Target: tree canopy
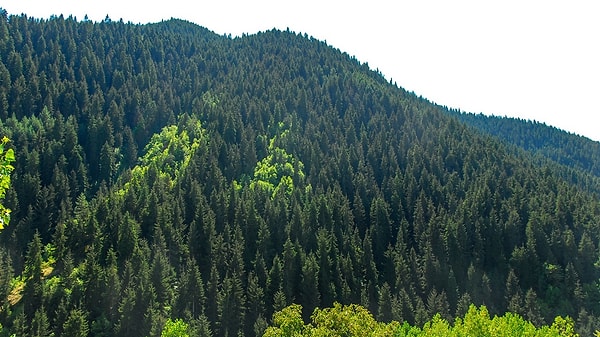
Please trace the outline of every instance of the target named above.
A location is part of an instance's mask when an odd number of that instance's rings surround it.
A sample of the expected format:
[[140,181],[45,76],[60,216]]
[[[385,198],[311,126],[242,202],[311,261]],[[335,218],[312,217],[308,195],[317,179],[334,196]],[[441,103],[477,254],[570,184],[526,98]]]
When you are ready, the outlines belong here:
[[558,132],[536,131],[536,136],[563,149],[574,149],[579,160],[568,161],[519,148],[504,138],[471,126],[454,112],[400,88],[353,57],[307,35],[275,30],[233,38],[218,35],[191,23],[176,19],[143,25],[107,20],[96,22],[61,16],[43,19],[0,12],[0,133],[12,141],[2,143],[3,164],[14,171],[2,173],[2,205],[11,210],[10,224],[0,232],[0,322],[6,335],[156,336],[184,327],[193,336],[262,336],[275,313],[295,303],[302,306],[283,311],[298,323],[330,329],[323,320],[309,321],[317,307],[321,317],[354,315],[382,327],[409,326],[423,330],[427,322],[450,331],[475,305],[480,315],[485,305],[485,322],[496,317],[521,317],[537,329],[554,324],[556,317],[572,317],[576,331],[587,336],[600,329],[600,185],[585,140]]

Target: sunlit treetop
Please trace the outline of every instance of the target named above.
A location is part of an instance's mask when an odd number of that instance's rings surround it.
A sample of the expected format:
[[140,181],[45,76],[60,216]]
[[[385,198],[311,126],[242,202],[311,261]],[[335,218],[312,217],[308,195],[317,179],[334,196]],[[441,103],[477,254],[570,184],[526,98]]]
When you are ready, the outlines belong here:
[[11,210],[5,207],[1,202],[4,198],[6,194],[6,190],[10,188],[10,175],[14,168],[12,164],[15,160],[14,150],[9,148],[9,149],[4,150],[9,141],[10,141],[5,135],[0,142],[0,231],[9,223]]

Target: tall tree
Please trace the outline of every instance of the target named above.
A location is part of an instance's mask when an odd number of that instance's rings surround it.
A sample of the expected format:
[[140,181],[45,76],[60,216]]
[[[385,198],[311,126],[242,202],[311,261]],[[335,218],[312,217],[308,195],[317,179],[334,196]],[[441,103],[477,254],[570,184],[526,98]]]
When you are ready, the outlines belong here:
[[43,286],[42,279],[43,275],[42,264],[42,245],[40,235],[36,232],[33,239],[29,244],[25,261],[25,269],[23,275],[25,279],[25,285],[23,291],[24,313],[29,320],[33,319],[35,312],[43,305]]

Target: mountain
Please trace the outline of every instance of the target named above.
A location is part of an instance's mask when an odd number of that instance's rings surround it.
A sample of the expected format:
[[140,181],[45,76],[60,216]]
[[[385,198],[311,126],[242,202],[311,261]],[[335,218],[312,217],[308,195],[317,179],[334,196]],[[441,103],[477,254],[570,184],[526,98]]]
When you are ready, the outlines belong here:
[[490,134],[533,154],[544,157],[563,165],[590,173],[596,177],[600,177],[600,142],[593,141],[585,137],[569,133],[551,126],[539,122],[506,117],[490,116],[479,114],[462,113],[455,111],[450,111],[463,122],[484,132]]
[[17,157],[11,185],[3,204],[13,210],[11,222],[0,234],[0,322],[7,332],[19,335],[159,335],[166,321],[182,319],[196,335],[261,335],[274,313],[292,303],[302,304],[305,321],[316,307],[331,307],[336,302],[361,304],[382,321],[398,320],[421,326],[436,313],[447,319],[466,314],[470,304],[485,305],[491,314],[517,313],[537,325],[552,323],[555,316],[573,316],[582,334],[600,328],[600,276],[599,272],[600,210],[592,170],[577,170],[578,183],[565,176],[562,165],[541,165],[536,158],[468,125],[450,111],[393,85],[354,58],[310,36],[275,30],[230,39],[180,19],[141,26],[108,20],[97,23],[66,18],[37,19],[3,13],[0,22],[0,134],[8,136]]

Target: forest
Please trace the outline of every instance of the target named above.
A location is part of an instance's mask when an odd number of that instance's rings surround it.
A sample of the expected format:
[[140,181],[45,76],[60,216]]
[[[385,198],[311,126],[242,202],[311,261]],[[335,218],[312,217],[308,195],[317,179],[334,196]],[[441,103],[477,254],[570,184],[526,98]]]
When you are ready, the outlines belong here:
[[[462,113],[455,110],[451,110],[461,121],[491,135],[495,136],[520,149],[528,151],[531,155],[548,159],[569,168],[581,170],[591,174],[596,177],[600,177],[600,143],[575,134],[567,133],[559,129],[534,121],[506,117],[486,116],[482,114]],[[581,187],[590,187],[589,181]]]
[[307,35],[277,29],[233,38],[178,19],[143,25],[110,20],[95,22],[60,15],[45,19],[9,14],[0,8],[0,134],[5,163],[14,168],[0,198],[11,218],[0,228],[0,336],[161,336],[183,328],[189,336],[274,336],[286,321],[305,333],[318,326],[318,318],[351,311],[351,317],[418,335],[434,328],[459,335],[465,321],[490,325],[517,322],[522,331],[554,331],[547,334],[592,336],[600,327],[600,180],[597,143],[535,123],[536,133],[522,131],[533,127],[525,121],[501,121],[513,126],[501,134],[491,133],[493,120],[467,121],[471,116],[433,103],[396,85],[352,56]]

